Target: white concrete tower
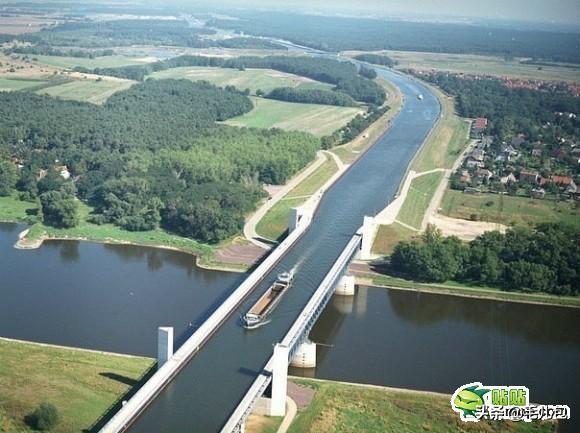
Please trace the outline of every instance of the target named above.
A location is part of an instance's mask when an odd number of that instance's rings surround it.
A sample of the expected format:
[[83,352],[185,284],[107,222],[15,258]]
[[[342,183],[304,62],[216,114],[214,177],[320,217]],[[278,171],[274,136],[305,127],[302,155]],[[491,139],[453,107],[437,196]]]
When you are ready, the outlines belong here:
[[297,351],[292,358],[290,365],[294,367],[303,368],[312,368],[316,367],[316,343],[307,340],[301,344]]
[[174,331],[173,327],[158,327],[158,353],[157,357],[158,363],[158,369],[162,367],[171,357],[173,354],[173,335]]
[[355,276],[345,275],[341,277],[335,289],[335,294],[345,296],[353,296],[355,293]]
[[288,372],[289,347],[278,344],[277,343],[274,348],[273,358],[272,381],[272,394],[270,408],[270,416],[284,416],[286,411],[287,382]]

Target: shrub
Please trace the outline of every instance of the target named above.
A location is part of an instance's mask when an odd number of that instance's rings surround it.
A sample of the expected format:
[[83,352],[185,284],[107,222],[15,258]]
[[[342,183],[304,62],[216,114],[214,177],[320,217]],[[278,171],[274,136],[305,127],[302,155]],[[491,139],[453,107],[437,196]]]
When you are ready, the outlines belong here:
[[32,427],[42,431],[46,431],[50,430],[58,424],[60,416],[59,417],[58,411],[55,406],[49,403],[41,403],[27,418],[27,424],[31,425]]

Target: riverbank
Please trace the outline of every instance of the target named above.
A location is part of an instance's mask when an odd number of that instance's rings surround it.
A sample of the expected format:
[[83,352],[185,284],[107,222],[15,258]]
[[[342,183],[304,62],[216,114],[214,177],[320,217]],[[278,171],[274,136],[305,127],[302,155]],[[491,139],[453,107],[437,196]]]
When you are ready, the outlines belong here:
[[0,431],[31,431],[25,422],[25,417],[29,414],[42,402],[52,403],[57,409],[61,419],[58,425],[50,431],[54,433],[76,433],[90,429],[115,403],[140,382],[149,369],[153,367],[155,361],[151,359],[71,348],[62,347],[5,339],[0,339],[0,380],[2,391],[0,397]]
[[450,395],[428,392],[316,379],[307,379],[292,377],[292,382],[314,390],[314,395],[311,402],[299,411],[287,432],[292,433],[362,432],[367,433],[400,432],[412,432],[427,431],[437,433],[446,433],[450,431],[459,431],[475,433],[486,433],[490,431],[515,432],[525,433],[530,432],[552,432],[556,429],[554,423],[504,423],[498,431],[498,425],[487,421],[476,423],[463,423],[450,406]]
[[454,282],[448,282],[440,284],[434,283],[421,283],[392,276],[355,270],[356,280],[356,284],[374,287],[438,294],[488,300],[523,303],[529,304],[561,307],[580,308],[580,298],[576,297],[557,296],[553,295],[537,293],[533,293],[511,292],[503,291],[499,288],[489,287],[471,286]]

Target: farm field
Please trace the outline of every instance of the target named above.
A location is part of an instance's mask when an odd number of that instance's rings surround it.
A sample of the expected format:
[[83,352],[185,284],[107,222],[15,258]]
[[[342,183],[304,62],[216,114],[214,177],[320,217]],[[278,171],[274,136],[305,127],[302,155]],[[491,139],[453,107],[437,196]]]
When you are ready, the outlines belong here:
[[[396,69],[412,69],[424,71],[436,70],[470,74],[483,74],[497,76],[503,76],[515,78],[562,81],[580,83],[580,67],[566,67],[566,65],[545,65],[541,66],[521,64],[518,58],[507,61],[502,57],[480,55],[414,52],[396,51],[384,51],[383,53],[399,62]],[[352,51],[348,54],[357,54]]]
[[150,75],[153,78],[162,79],[166,79],[170,78],[174,79],[185,78],[195,81],[200,80],[205,80],[222,87],[232,85],[241,90],[249,88],[251,93],[255,94],[258,89],[267,93],[276,88],[281,87],[319,88],[328,89],[332,87],[331,85],[319,82],[303,77],[295,75],[267,69],[249,69],[242,71],[234,69],[207,67],[179,67],[156,72]]
[[133,85],[133,81],[117,79],[104,79],[99,81],[95,80],[78,80],[50,87],[44,88],[35,93],[44,94],[65,99],[82,101],[100,104],[106,101],[106,99],[116,92],[127,89]]
[[150,57],[141,58],[124,56],[120,55],[91,58],[69,57],[59,56],[31,55],[30,57],[34,58],[36,63],[44,65],[67,69],[76,67],[78,66],[88,68],[97,68],[118,67],[148,63],[157,60]]
[[48,81],[34,80],[16,79],[8,78],[4,78],[0,77],[0,91],[16,91],[30,88],[46,84]]
[[363,111],[359,108],[330,106],[310,104],[291,103],[259,98],[253,98],[254,108],[251,112],[224,122],[232,126],[267,128],[278,128],[286,130],[298,130],[312,133],[317,136],[323,136],[328,135],[347,124],[354,117]]
[[441,206],[443,214],[451,217],[469,220],[474,218],[478,220],[501,223],[506,225],[521,224],[525,225],[546,222],[556,222],[565,223],[580,227],[580,209],[575,202],[567,201],[558,202],[550,200],[540,200],[527,197],[516,197],[507,195],[489,194],[473,195],[454,190],[446,190]]
[[112,405],[129,390],[133,384],[137,384],[146,371],[153,365],[154,360],[145,358],[123,356],[4,340],[0,339],[0,378],[2,385],[2,405],[0,411],[0,431],[14,432],[18,431],[29,432],[24,423],[24,417],[30,413],[42,402],[52,403],[59,412],[61,420],[51,431],[55,433],[69,433],[87,431],[106,411]]

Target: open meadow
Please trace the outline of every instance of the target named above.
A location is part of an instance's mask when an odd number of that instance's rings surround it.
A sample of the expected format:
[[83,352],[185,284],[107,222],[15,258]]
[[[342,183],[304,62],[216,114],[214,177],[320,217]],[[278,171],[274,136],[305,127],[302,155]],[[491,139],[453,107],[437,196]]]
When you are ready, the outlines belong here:
[[345,125],[358,114],[362,112],[362,108],[350,107],[341,107],[324,105],[292,103],[260,98],[252,98],[254,105],[254,109],[248,113],[229,120],[224,123],[234,126],[265,128],[278,128],[286,130],[295,130],[309,132],[319,137],[331,134]]
[[315,81],[305,77],[267,69],[247,69],[243,71],[232,69],[209,67],[179,67],[151,73],[151,78],[164,79],[178,79],[182,78],[189,79],[193,81],[204,80],[222,87],[231,85],[241,90],[250,89],[251,94],[255,94],[257,90],[261,90],[267,93],[276,88],[283,87],[290,87],[330,89],[331,85]]
[[6,78],[0,77],[0,91],[17,91],[31,88],[47,84],[47,81],[28,79]]
[[35,92],[39,94],[44,94],[63,99],[75,100],[100,104],[104,102],[113,94],[119,91],[128,89],[135,83],[129,80],[115,79],[103,79],[99,80],[87,79],[82,79],[44,88]]

